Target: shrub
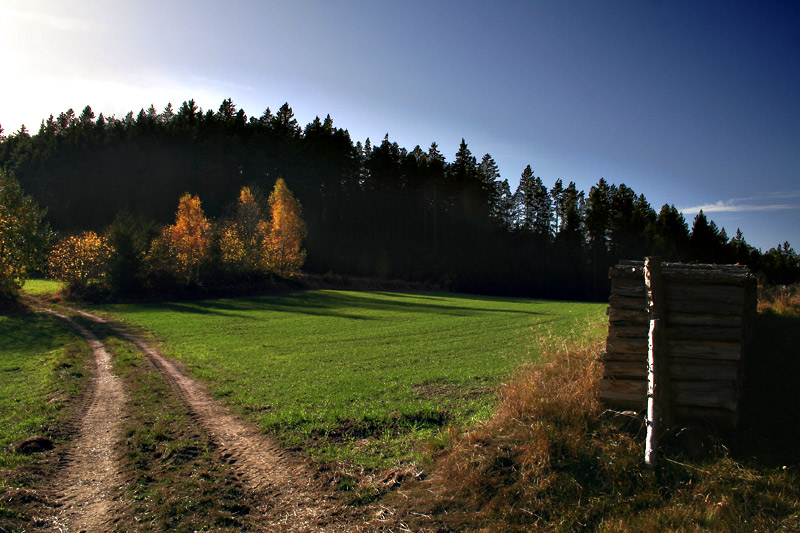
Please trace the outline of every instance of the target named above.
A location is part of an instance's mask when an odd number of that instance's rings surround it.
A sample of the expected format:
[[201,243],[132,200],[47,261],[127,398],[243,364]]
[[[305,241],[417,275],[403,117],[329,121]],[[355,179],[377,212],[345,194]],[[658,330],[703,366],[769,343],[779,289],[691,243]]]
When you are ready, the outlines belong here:
[[82,234],[61,239],[52,250],[49,256],[50,273],[56,279],[65,283],[69,292],[73,292],[86,288],[91,281],[100,281],[105,278],[112,251],[107,239],[91,231],[87,231]]

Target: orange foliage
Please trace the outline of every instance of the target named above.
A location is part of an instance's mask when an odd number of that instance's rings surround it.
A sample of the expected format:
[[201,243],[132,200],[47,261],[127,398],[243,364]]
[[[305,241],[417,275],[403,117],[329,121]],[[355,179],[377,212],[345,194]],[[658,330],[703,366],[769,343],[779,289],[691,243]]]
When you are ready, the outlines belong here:
[[199,263],[208,256],[210,242],[209,236],[210,225],[202,209],[200,199],[187,193],[180,198],[175,224],[167,227],[162,233],[162,238],[177,263],[178,270],[185,274],[188,281],[199,279]]
[[105,275],[107,263],[113,251],[105,237],[99,236],[94,232],[88,231],[78,235],[61,239],[52,250],[49,257],[50,272],[53,277],[68,284],[72,289],[86,286],[90,280],[102,279]]
[[299,271],[305,259],[306,253],[302,246],[302,242],[306,235],[306,227],[301,215],[301,204],[293,195],[282,178],[279,178],[276,183],[268,201],[271,214],[271,220],[267,242],[267,261],[270,269],[282,275],[286,275]]
[[262,209],[248,187],[243,187],[239,196],[235,220],[224,225],[221,230],[219,240],[223,263],[234,266],[246,271],[256,271],[266,269],[265,244],[268,234],[268,226]]

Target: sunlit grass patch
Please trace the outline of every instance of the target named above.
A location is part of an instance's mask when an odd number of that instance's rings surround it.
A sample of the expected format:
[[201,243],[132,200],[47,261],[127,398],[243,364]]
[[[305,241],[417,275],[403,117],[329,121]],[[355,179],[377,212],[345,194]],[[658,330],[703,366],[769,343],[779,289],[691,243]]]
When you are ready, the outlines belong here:
[[25,281],[22,290],[23,292],[30,295],[39,297],[54,294],[60,292],[63,287],[62,283],[56,280],[38,279],[29,279]]
[[301,449],[325,461],[338,461],[368,469],[383,468],[418,459],[419,442],[435,437],[446,427],[486,418],[496,401],[496,389],[517,365],[538,360],[539,348],[535,338],[545,334],[563,337],[591,335],[598,339],[602,334],[588,325],[602,323],[604,305],[427,293],[397,293],[326,291],[311,291],[267,297],[190,302],[109,306],[104,309],[152,331],[166,343],[171,354],[185,362],[194,374],[208,382],[214,394],[249,414],[266,431],[279,435],[288,446]]

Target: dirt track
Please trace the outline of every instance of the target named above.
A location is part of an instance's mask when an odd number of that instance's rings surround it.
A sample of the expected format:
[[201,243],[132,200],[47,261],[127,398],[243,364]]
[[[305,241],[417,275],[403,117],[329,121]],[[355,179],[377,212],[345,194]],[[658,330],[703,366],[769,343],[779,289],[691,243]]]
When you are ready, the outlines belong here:
[[[256,522],[265,531],[349,531],[376,530],[375,524],[366,525],[367,509],[350,507],[342,503],[336,494],[322,483],[316,470],[302,459],[284,450],[270,437],[259,432],[257,428],[236,416],[214,399],[203,386],[185,375],[147,340],[119,324],[80,310],[67,308],[72,312],[109,328],[116,335],[132,344],[151,360],[188,406],[197,422],[203,427],[228,463],[258,499],[253,503]],[[68,465],[56,487],[61,495],[62,509],[54,525],[72,531],[101,531],[113,528],[114,517],[123,511],[124,505],[114,500],[120,485],[119,463],[113,456],[114,443],[119,440],[120,422],[124,414],[125,394],[119,380],[111,373],[109,356],[98,339],[78,323],[55,311],[43,309],[68,321],[92,346],[98,370],[89,409],[81,425],[80,434],[69,456]]]
[[119,506],[119,497],[122,478],[116,444],[121,438],[121,428],[127,402],[127,398],[120,379],[112,373],[110,356],[98,338],[85,328],[65,315],[51,309],[39,306],[41,310],[56,316],[65,321],[85,339],[91,348],[94,360],[94,370],[85,414],[80,424],[77,437],[62,458],[63,471],[56,479],[53,489],[58,512],[51,520],[53,529],[72,531],[105,531],[113,528],[112,522],[116,514],[115,507]]

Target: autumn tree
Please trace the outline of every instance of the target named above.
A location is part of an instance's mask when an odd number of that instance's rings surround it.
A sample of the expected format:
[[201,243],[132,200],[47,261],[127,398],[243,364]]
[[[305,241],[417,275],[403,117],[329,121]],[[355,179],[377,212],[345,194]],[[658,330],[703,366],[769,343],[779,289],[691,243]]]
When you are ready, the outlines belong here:
[[51,251],[48,259],[50,273],[54,278],[66,283],[68,290],[72,291],[79,290],[87,286],[92,280],[100,280],[104,278],[112,251],[106,238],[98,235],[94,232],[88,231],[79,235],[71,236],[61,239]]
[[162,233],[161,238],[166,245],[179,273],[185,275],[187,283],[194,281],[199,283],[199,272],[201,261],[208,256],[210,240],[210,225],[204,214],[199,197],[186,193],[180,199],[174,225],[166,227]]
[[258,193],[254,194],[249,187],[243,187],[239,195],[235,217],[222,225],[219,237],[222,260],[227,264],[238,268],[245,272],[253,272],[265,269],[267,265],[266,254],[266,244],[269,232],[269,225],[266,219],[265,210],[258,198]]
[[41,210],[33,198],[24,194],[17,180],[0,169],[0,300],[12,300],[16,298],[20,289],[31,269],[39,265],[44,258],[51,238],[51,232],[48,224],[44,221],[45,211]]
[[267,240],[267,256],[270,269],[282,275],[287,275],[299,271],[305,259],[306,252],[302,247],[302,242],[306,235],[306,227],[302,217],[300,202],[294,196],[283,179],[279,177],[268,200],[271,218]]

